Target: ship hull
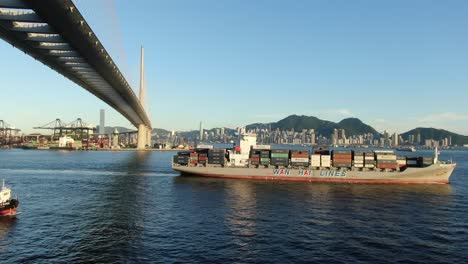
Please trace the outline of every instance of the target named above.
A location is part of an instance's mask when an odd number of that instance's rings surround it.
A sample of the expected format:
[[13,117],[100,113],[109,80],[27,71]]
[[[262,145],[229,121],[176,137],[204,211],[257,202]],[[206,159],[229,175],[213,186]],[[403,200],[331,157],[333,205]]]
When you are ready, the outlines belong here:
[[271,181],[290,181],[313,182],[347,183],[376,184],[448,184],[451,175],[456,166],[455,164],[435,164],[425,168],[408,168],[401,172],[390,172],[370,171],[321,169],[317,170],[303,169],[283,169],[261,168],[244,168],[222,167],[194,167],[173,165],[173,169],[180,172],[183,175],[190,175],[221,178],[236,179],[262,180]]
[[0,207],[0,216],[2,216],[15,215],[17,211],[17,208],[19,204],[18,200],[14,199],[7,204]]

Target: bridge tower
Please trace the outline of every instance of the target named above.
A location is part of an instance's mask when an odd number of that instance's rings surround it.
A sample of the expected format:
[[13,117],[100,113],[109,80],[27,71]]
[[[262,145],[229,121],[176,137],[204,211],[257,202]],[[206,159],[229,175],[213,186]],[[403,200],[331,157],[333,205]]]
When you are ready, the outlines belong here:
[[[147,145],[150,145],[151,141],[151,128],[148,127],[143,124],[139,124],[138,129],[137,150],[144,150]],[[141,104],[145,110],[147,112],[147,108],[145,103],[146,95],[146,90],[144,80],[144,49],[142,46],[141,49],[140,72],[140,82],[139,99]]]

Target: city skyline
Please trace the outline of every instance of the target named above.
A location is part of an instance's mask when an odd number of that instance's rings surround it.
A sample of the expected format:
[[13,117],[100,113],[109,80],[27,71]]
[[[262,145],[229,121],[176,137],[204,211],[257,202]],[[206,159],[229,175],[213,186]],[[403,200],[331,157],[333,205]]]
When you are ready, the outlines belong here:
[[[241,2],[220,4],[210,0],[193,3],[169,2],[153,1],[134,6],[124,1],[74,1],[136,91],[138,87],[139,66],[139,46],[144,44],[146,51],[146,79],[153,127],[173,130],[195,130],[202,118],[205,127],[236,127],[258,122],[273,122],[291,114],[308,115],[337,122],[346,117],[356,117],[380,131],[387,130],[401,133],[416,127],[440,128],[468,136],[468,111],[463,103],[468,94],[465,72],[468,68],[467,29],[462,26],[468,22],[464,14],[468,11],[468,4],[463,2],[435,3],[428,5],[425,1],[381,3],[363,2],[359,4],[343,2],[338,5],[332,3],[300,1],[292,4],[279,1],[264,3]],[[0,42],[3,91],[10,98],[2,104],[0,118],[26,132],[35,132],[31,128],[59,117],[69,121],[79,117],[95,125],[99,124],[99,109],[106,109],[106,125],[132,127],[120,114],[78,86],[4,42]]]

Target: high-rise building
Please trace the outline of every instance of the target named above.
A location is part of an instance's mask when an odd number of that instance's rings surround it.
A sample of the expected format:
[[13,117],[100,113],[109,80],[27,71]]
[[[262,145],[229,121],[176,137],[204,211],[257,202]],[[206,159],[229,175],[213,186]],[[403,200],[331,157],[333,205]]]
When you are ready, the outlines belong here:
[[346,140],[347,139],[346,136],[345,129],[340,129],[340,134],[339,139]]
[[202,141],[203,139],[204,131],[203,126],[203,122],[200,122],[199,140]]
[[399,144],[399,137],[398,133],[395,132],[392,137],[392,146],[398,146]]
[[104,109],[100,109],[100,121],[99,130],[99,134],[105,134],[105,111]]
[[385,130],[384,133],[384,139],[383,146],[387,147],[388,145],[389,147],[390,142],[389,138],[389,134],[387,130]]
[[225,129],[223,126],[221,129],[221,133],[220,131],[221,135],[223,135],[225,134]]

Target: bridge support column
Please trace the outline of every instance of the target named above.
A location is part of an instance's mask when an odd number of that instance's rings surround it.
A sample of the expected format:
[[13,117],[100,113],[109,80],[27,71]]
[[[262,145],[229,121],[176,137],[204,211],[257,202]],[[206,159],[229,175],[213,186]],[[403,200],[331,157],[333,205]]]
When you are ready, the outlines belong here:
[[144,150],[146,145],[147,145],[147,127],[143,124],[139,124],[138,129],[137,147],[137,150]]
[[146,141],[148,146],[151,148],[153,147],[152,144],[151,136],[152,134],[152,128],[151,130],[148,126],[147,128],[147,139]]

